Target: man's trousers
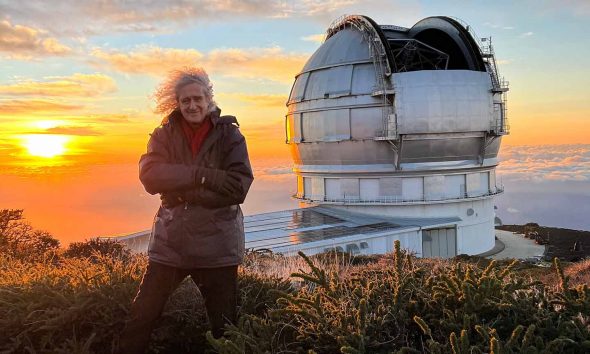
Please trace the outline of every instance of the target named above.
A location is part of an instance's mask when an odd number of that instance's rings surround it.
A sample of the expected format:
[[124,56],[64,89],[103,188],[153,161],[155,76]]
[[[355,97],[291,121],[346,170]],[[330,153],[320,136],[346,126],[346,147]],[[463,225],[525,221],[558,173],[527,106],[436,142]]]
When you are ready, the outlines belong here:
[[150,261],[142,280],[138,293],[132,303],[129,318],[121,335],[119,343],[119,353],[131,354],[136,353],[144,353],[149,341],[150,336],[155,324],[162,312],[168,298],[186,276],[190,276],[198,287],[204,299],[207,314],[212,330],[212,334],[216,337],[220,337],[223,333],[224,323],[235,323],[237,300],[237,266],[215,268],[181,269]]

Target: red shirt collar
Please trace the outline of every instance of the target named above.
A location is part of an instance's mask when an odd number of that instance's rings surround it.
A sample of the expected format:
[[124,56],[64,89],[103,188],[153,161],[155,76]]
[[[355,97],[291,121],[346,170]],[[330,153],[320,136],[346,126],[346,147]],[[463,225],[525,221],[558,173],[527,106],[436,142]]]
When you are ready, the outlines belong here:
[[183,131],[187,142],[192,152],[193,158],[197,155],[205,139],[208,135],[211,130],[213,125],[211,121],[209,114],[205,119],[202,125],[195,129],[186,121],[183,117],[180,119]]

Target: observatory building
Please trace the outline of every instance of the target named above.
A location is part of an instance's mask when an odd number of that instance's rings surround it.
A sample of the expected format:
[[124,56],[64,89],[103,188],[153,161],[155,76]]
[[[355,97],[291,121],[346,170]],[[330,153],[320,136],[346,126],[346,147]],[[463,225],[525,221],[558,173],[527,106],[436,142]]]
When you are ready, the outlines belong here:
[[[506,114],[506,84],[499,76],[490,39],[477,37],[467,25],[448,17],[428,17],[409,28],[390,25],[378,25],[369,17],[353,15],[339,19],[327,30],[326,39],[296,76],[287,104],[286,126],[286,142],[290,145],[297,182],[296,198],[311,207],[245,217],[246,248],[266,248],[288,254],[301,250],[309,254],[335,249],[355,253],[384,253],[392,250],[394,241],[400,240],[402,247],[422,257],[451,257],[458,254],[479,254],[492,249],[495,243],[494,230],[495,218],[493,198],[504,190],[496,179],[497,158],[502,136],[508,134]],[[147,245],[146,232],[118,238],[125,242]]]
[[[499,78],[490,39],[470,35],[469,27],[450,17],[431,17],[423,19],[410,28],[377,24],[367,16],[348,16],[338,20],[328,29],[325,40],[297,75],[287,103],[286,138],[291,148],[297,180],[297,199],[351,212],[404,220],[406,224],[424,225],[419,233],[402,241],[402,246],[413,250],[423,256],[450,256],[461,253],[476,254],[490,250],[494,245],[494,214],[493,196],[504,191],[496,179],[495,170],[501,137],[508,133],[505,94],[508,86]],[[427,227],[428,220],[453,217],[457,221],[442,227]]]

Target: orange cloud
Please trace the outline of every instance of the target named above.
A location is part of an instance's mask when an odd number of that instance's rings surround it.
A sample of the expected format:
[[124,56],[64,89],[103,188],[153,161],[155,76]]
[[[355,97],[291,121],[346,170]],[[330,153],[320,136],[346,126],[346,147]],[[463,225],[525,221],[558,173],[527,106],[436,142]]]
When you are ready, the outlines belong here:
[[210,74],[217,74],[228,77],[252,79],[265,79],[285,83],[291,83],[294,79],[294,75],[299,72],[308,58],[308,54],[285,53],[280,47],[238,49],[234,48],[224,49],[217,49],[205,54],[191,49],[180,49],[149,47],[127,53],[116,51],[105,51],[101,49],[94,50],[92,54],[95,59],[92,63],[98,66],[105,67],[124,73],[135,74],[145,74],[159,76],[165,75],[171,69],[189,65],[197,65],[205,67]]
[[204,56],[199,52],[192,49],[170,49],[155,47],[150,47],[135,51],[123,53],[116,51],[107,52],[100,49],[95,49],[91,55],[99,61],[92,63],[96,65],[104,65],[113,70],[125,73],[136,74],[147,74],[159,76],[166,74],[171,69],[195,64]]
[[286,83],[292,83],[296,74],[300,71],[309,57],[308,54],[285,53],[280,47],[274,47],[270,48],[227,49],[220,49],[214,50],[208,54],[204,65],[212,71],[226,76],[253,79],[266,79]]
[[33,100],[20,100],[0,100],[0,116],[5,116],[17,114],[47,113],[55,113],[72,111],[80,109],[84,106],[64,103],[50,100],[37,99]]
[[[49,2],[41,0],[31,0],[23,2],[8,2],[0,5],[0,13],[5,13],[19,20],[39,24],[53,32],[68,35],[113,33],[114,32],[151,32],[169,30],[180,24],[194,24],[195,20],[205,20],[225,18],[238,15],[262,16],[271,17],[286,8],[291,8],[281,0],[256,0],[252,1],[230,0],[204,0],[194,1],[178,0],[156,1],[133,1],[103,0],[98,2],[90,1],[79,1]],[[55,21],[56,18],[68,18],[64,21]]]
[[239,93],[221,93],[216,95],[219,99],[234,100],[243,102],[259,107],[271,107],[275,108],[285,109],[285,105],[288,97],[285,95],[279,95],[267,94],[255,95]]
[[31,27],[17,25],[13,25],[6,20],[0,21],[0,52],[4,52],[8,57],[22,59],[31,59],[38,55],[54,55],[61,56],[71,52],[70,48],[62,44],[54,38],[48,37],[38,30]]
[[[238,18],[286,18],[291,17],[334,18],[337,14],[363,12],[359,9],[351,8],[351,5],[368,6],[358,0],[292,0],[288,1],[280,0],[204,0],[194,1],[178,0],[156,1],[128,1],[112,0],[90,1],[60,1],[29,0],[25,1],[7,1],[0,4],[0,13],[20,22],[41,26],[52,33],[70,36],[89,35],[122,32],[158,32],[171,31],[180,26],[193,25],[197,22],[223,21]],[[390,0],[375,1],[382,12],[385,5],[387,10],[392,8]],[[397,6],[397,13],[404,7]]]
[[36,134],[64,135],[77,136],[96,136],[103,135],[103,133],[96,130],[93,126],[64,125],[62,126],[57,126],[40,130],[22,131],[18,131],[19,135]]
[[88,114],[90,115],[71,117],[71,119],[75,119],[76,121],[83,122],[100,124],[119,123],[126,123],[131,121],[132,116],[127,114],[104,114],[100,115],[92,114]]
[[73,135],[78,136],[95,136],[103,134],[97,131],[92,127],[90,126],[59,126],[47,129],[46,129],[44,133],[51,134]]
[[118,89],[114,80],[108,76],[101,74],[83,74],[77,73],[67,77],[51,77],[44,81],[22,81],[14,84],[6,85],[0,85],[0,94],[15,96],[27,96],[72,97],[93,97],[108,93],[114,92]]

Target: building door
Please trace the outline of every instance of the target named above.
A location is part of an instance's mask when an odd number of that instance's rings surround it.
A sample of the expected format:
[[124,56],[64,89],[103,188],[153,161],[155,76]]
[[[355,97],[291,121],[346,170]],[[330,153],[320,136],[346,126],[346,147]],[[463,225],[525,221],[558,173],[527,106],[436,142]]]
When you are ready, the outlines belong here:
[[442,228],[438,229],[422,230],[422,251],[423,257],[430,257],[449,258],[453,257],[457,254],[456,249],[456,228]]

